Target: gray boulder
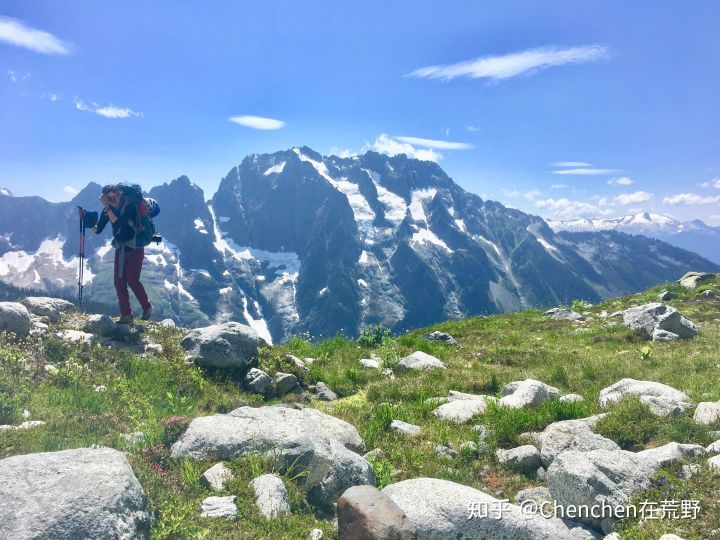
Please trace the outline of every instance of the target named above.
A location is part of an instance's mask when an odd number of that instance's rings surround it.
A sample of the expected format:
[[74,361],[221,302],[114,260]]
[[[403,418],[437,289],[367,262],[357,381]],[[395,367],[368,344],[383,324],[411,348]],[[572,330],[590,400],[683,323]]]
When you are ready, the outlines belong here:
[[662,302],[668,301],[676,298],[678,296],[674,292],[666,290],[663,290],[658,296],[658,300]]
[[374,471],[369,462],[356,452],[364,452],[364,444],[357,431],[351,424],[311,408],[298,409],[281,406],[241,407],[229,413],[196,418],[190,424],[187,430],[172,447],[171,456],[175,459],[189,458],[199,460],[231,460],[247,454],[269,454],[275,456],[282,467],[294,466],[294,472],[307,471],[302,481],[310,501],[321,506],[331,505],[350,485],[375,484]]
[[424,338],[429,341],[444,343],[451,346],[460,347],[459,343],[449,334],[444,332],[436,331],[432,331],[434,332],[424,334]]
[[58,322],[62,314],[69,311],[74,310],[75,306],[70,302],[63,299],[47,297],[26,297],[21,301],[32,314],[42,317],[48,317],[49,321],[53,323]]
[[360,359],[359,364],[361,369],[370,370],[376,370],[381,369],[381,362],[376,359]]
[[452,400],[441,405],[432,411],[437,418],[460,424],[467,422],[474,416],[482,413],[486,411],[488,402],[494,402],[495,398],[491,396],[482,396],[478,395],[467,399],[449,398]]
[[56,333],[57,336],[64,340],[69,342],[82,343],[86,345],[92,344],[93,334],[76,330],[69,329],[65,329]]
[[702,402],[697,405],[692,419],[697,423],[706,425],[711,424],[720,419],[720,401],[716,402]]
[[640,401],[647,404],[653,414],[662,417],[673,417],[680,416],[693,407],[692,403],[662,397],[646,395],[640,395]]
[[[596,506],[609,505],[606,516],[608,522],[622,516],[614,515],[613,509],[626,505],[634,494],[651,486],[653,476],[658,469],[652,461],[636,454],[622,450],[593,450],[586,453],[572,450],[559,454],[547,470],[547,481],[551,496],[561,506],[565,507],[583,505],[590,507]],[[601,524],[599,519],[588,517],[578,517],[580,521],[599,528]]]
[[590,417],[586,419],[570,420],[551,423],[541,432],[532,434],[540,445],[540,453],[543,465],[547,468],[561,453],[572,450],[580,452],[586,452],[596,450],[612,451],[621,449],[614,441],[592,431],[598,417]]
[[201,517],[206,518],[226,518],[233,519],[237,517],[237,508],[235,502],[236,496],[211,496],[204,499],[201,504]]
[[106,315],[99,315],[95,314],[89,316],[87,321],[84,326],[83,331],[102,337],[109,337],[115,335],[117,328],[110,316]]
[[312,390],[315,395],[319,400],[324,401],[333,401],[337,399],[337,394],[333,391],[323,382],[317,382]]
[[227,368],[241,368],[247,366],[249,362],[257,356],[257,351],[260,341],[255,330],[249,326],[235,322],[229,322],[191,330],[186,334],[181,342],[181,346],[187,351],[187,360],[204,367]]
[[294,367],[303,371],[309,371],[309,369],[305,362],[304,362],[297,357],[291,354],[286,354],[284,359]]
[[680,285],[689,290],[695,289],[699,285],[711,280],[716,276],[716,274],[703,272],[693,272],[691,271],[682,276],[678,281]]
[[297,377],[293,374],[280,372],[276,372],[274,382],[275,386],[275,390],[278,396],[283,396],[291,392],[296,392],[300,391],[300,386]]
[[259,394],[267,394],[272,384],[272,379],[267,373],[260,369],[253,367],[246,374],[244,380],[245,387],[248,391]]
[[706,452],[703,446],[695,444],[683,444],[675,442],[670,442],[663,446],[652,448],[637,452],[637,455],[645,458],[656,464],[658,467],[662,467],[685,460],[703,456]]
[[252,487],[255,493],[255,502],[260,512],[268,519],[273,519],[282,516],[290,515],[291,511],[288,492],[281,478],[274,474],[266,474],[255,478],[250,483],[250,487]]
[[527,379],[523,381],[517,381],[506,385],[503,391],[503,396],[499,402],[500,406],[512,408],[526,408],[530,407],[535,408],[549,400],[560,396],[560,391],[556,388],[536,380],[532,379]]
[[373,486],[352,486],[343,493],[337,502],[338,536],[339,540],[415,540],[415,528],[401,508],[397,505],[386,495]]
[[661,398],[664,400],[677,403],[684,403],[689,402],[689,397],[684,393],[672,387],[658,382],[637,380],[629,378],[625,378],[606,388],[602,389],[599,395],[599,403],[601,407],[607,407],[627,397],[632,396],[640,398],[644,396]]
[[417,478],[388,485],[381,492],[386,495],[404,512],[416,528],[416,540],[473,539],[544,540],[562,540],[578,538],[573,531],[558,518],[547,519],[537,514],[526,514],[516,505],[501,501],[477,489],[445,480],[430,478]]
[[650,303],[628,309],[622,312],[624,325],[649,339],[658,340],[664,340],[685,339],[693,337],[698,334],[698,329],[695,324],[673,307],[660,303]]
[[562,396],[558,398],[560,401],[567,402],[583,402],[584,400],[583,396],[574,393],[570,393]]
[[217,463],[205,471],[201,476],[201,482],[214,491],[222,491],[226,482],[232,480],[234,476],[231,470],[222,463]]
[[143,491],[123,453],[109,448],[83,449],[29,454],[0,459],[0,527],[4,538],[20,539],[53,538],[73,539],[80,538],[129,539],[142,538],[149,534],[151,514]]
[[0,332],[4,331],[13,333],[19,337],[25,337],[30,331],[32,327],[32,321],[28,309],[22,304],[15,302],[0,302]]
[[528,475],[534,474],[542,464],[540,452],[534,445],[523,445],[509,450],[499,449],[496,452],[496,456],[499,462],[506,467],[512,470]]
[[539,505],[544,502],[553,502],[548,488],[544,486],[539,486],[525,489],[517,492],[515,499],[515,503],[518,505],[522,505],[528,501],[532,501]]
[[396,367],[395,371],[399,373],[408,372],[419,370],[443,369],[447,369],[447,366],[437,358],[421,351],[417,351],[403,358]]
[[553,308],[546,311],[545,315],[551,319],[555,320],[576,321],[581,321],[585,320],[585,316],[570,309],[562,308]]

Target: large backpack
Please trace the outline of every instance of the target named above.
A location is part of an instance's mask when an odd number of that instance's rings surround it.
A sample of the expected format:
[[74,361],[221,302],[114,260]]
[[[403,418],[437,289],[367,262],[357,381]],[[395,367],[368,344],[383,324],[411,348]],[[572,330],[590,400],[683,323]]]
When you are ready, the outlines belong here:
[[141,187],[136,184],[119,184],[129,204],[135,204],[140,218],[140,224],[136,231],[135,244],[138,248],[148,246],[156,235],[156,231],[153,219],[160,213],[160,205],[153,199],[144,197]]

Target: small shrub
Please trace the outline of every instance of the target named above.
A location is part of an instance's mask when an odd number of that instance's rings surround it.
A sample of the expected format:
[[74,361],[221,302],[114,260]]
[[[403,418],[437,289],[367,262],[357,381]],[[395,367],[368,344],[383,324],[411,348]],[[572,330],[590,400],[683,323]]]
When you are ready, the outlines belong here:
[[566,369],[561,365],[554,365],[551,371],[550,376],[550,381],[554,383],[560,385],[567,386],[568,382],[568,375]]
[[371,325],[364,329],[357,339],[357,343],[362,346],[367,348],[381,345],[392,337],[391,331],[380,324],[375,325]]
[[632,450],[643,446],[660,432],[664,421],[653,414],[648,406],[637,398],[631,397],[623,400],[606,416],[599,420],[596,426],[596,432],[615,441],[622,449]]
[[396,477],[396,472],[391,462],[382,458],[369,455],[368,460],[374,468],[376,479],[376,487],[381,490],[386,486],[394,482]]
[[163,434],[162,439],[163,443],[166,447],[170,446],[177,441],[187,428],[190,422],[189,418],[182,416],[172,416],[172,417],[161,420],[163,427]]
[[592,304],[582,299],[577,299],[572,302],[571,308],[573,311],[580,312],[587,310],[588,308],[592,306]]

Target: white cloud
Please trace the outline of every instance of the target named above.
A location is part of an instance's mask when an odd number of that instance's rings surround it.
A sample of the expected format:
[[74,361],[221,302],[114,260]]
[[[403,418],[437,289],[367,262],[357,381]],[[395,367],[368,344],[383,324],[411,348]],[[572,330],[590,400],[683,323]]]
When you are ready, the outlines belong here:
[[19,20],[12,18],[0,16],[0,42],[4,42],[14,46],[25,48],[39,53],[48,54],[57,54],[66,55],[71,53],[71,45],[61,40],[50,33],[29,27]]
[[585,201],[576,201],[565,198],[548,198],[546,199],[540,199],[535,201],[535,205],[540,208],[547,210],[552,217],[562,219],[571,219],[581,217],[595,216],[605,212],[600,210],[597,206]]
[[135,117],[143,117],[143,113],[134,111],[132,109],[119,107],[113,105],[101,106],[96,103],[92,103],[92,105],[88,105],[82,100],[75,98],[75,105],[76,109],[97,114],[104,117],[113,119]]
[[329,152],[331,156],[332,155],[342,158],[350,158],[358,155],[357,153],[351,150],[347,149],[342,149],[335,147],[331,147]]
[[285,121],[265,117],[246,115],[236,116],[229,118],[229,121],[249,128],[261,130],[274,130],[282,128],[285,124]]
[[472,145],[467,143],[428,139],[416,137],[404,136],[396,136],[395,139],[402,142],[423,147],[446,150],[459,150],[472,148]]
[[561,48],[554,46],[538,48],[499,56],[487,56],[453,64],[429,66],[420,68],[407,75],[412,77],[450,80],[460,77],[473,79],[486,78],[495,81],[511,78],[525,73],[530,74],[550,67],[574,63],[583,63],[595,61],[608,57],[609,53],[608,48],[600,44],[581,47]]
[[54,93],[51,93],[48,97],[48,99],[52,102],[56,102],[60,100],[61,98],[61,97]]
[[553,184],[549,187],[552,189],[563,189],[569,187],[567,184]]
[[586,168],[575,168],[571,169],[554,170],[554,174],[563,175],[603,175],[616,173],[621,171],[617,169]]
[[471,132],[477,132],[481,130],[477,127],[473,125],[470,125],[466,127],[466,131]]
[[635,182],[634,181],[628,177],[621,177],[613,179],[612,179],[607,182],[610,185],[618,185],[627,186],[631,185]]
[[374,143],[365,145],[363,151],[368,150],[373,150],[380,153],[386,154],[391,156],[404,153],[409,157],[421,160],[432,161],[438,162],[443,158],[442,154],[430,148],[426,149],[420,149],[408,143],[399,141],[383,133],[378,137]]
[[537,189],[533,189],[525,192],[516,190],[509,190],[501,187],[500,192],[505,196],[511,198],[522,197],[529,201],[533,201],[543,193]]
[[555,167],[590,167],[593,165],[590,163],[579,161],[561,161],[559,162],[554,162],[552,165]]
[[720,178],[714,178],[712,180],[700,183],[699,187],[705,188],[714,187],[720,189]]
[[636,191],[638,192],[620,194],[614,197],[614,200],[618,203],[622,205],[636,204],[642,202],[644,202],[652,198],[653,194],[643,191]]
[[686,205],[703,204],[713,204],[720,203],[720,195],[716,196],[704,196],[692,193],[680,193],[663,199],[663,204],[668,205],[681,205],[688,204]]
[[76,196],[79,192],[79,190],[74,187],[70,185],[66,185],[63,189],[63,191],[67,194],[71,196]]

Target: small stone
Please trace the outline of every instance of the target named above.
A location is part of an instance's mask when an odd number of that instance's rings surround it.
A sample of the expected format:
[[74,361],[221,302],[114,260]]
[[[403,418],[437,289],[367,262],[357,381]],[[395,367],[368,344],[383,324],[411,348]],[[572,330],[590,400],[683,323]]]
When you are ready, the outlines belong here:
[[260,369],[253,367],[246,374],[244,380],[245,387],[248,391],[259,394],[266,394],[271,386],[272,382],[271,378],[267,373]]
[[291,354],[286,354],[285,359],[287,361],[295,367],[303,371],[308,371],[309,369],[305,363],[297,357]]
[[314,528],[316,529],[312,529],[309,536],[309,540],[324,540],[324,534],[322,530],[320,529]]
[[249,483],[255,492],[255,503],[262,514],[268,519],[273,519],[282,516],[290,515],[291,511],[288,492],[281,478],[274,474],[265,474],[254,479]]
[[702,402],[698,404],[693,416],[693,420],[697,423],[705,425],[714,423],[720,416],[720,401],[716,402]]
[[673,292],[667,290],[663,290],[658,296],[658,300],[662,302],[668,301],[673,299],[677,297],[677,296],[678,295]]
[[201,517],[208,518],[213,518],[217,517],[224,518],[235,518],[237,515],[237,508],[235,504],[236,496],[211,496],[204,499],[201,504]]
[[381,369],[381,364],[378,360],[372,359],[360,359],[359,364],[361,369],[372,370]]
[[394,370],[399,373],[421,370],[447,369],[447,366],[437,358],[421,351],[416,351],[410,355],[403,358]]
[[155,353],[156,354],[160,354],[163,352],[163,348],[161,344],[153,343],[147,343],[144,347],[145,352]]
[[381,459],[385,458],[385,454],[382,449],[378,448],[376,448],[372,450],[362,456],[366,459],[374,458],[375,459]]
[[473,441],[464,441],[459,447],[461,454],[470,455],[476,455],[479,449],[477,443]]
[[214,491],[222,491],[226,482],[234,479],[234,475],[230,469],[222,463],[217,463],[204,472],[201,477],[201,482]]
[[578,394],[574,394],[570,393],[572,394],[567,394],[560,397],[558,401],[571,402],[583,402],[584,398],[580,395]]
[[495,452],[499,462],[509,469],[529,475],[535,473],[542,464],[540,452],[534,445],[524,445],[509,450],[499,449]]
[[686,465],[682,465],[681,470],[678,474],[678,478],[685,479],[689,479],[693,476],[699,473],[701,469],[700,465],[696,464]]
[[167,318],[159,322],[160,327],[161,326],[168,327],[175,327],[176,325],[174,320],[172,319]]
[[322,401],[333,401],[337,399],[337,395],[323,382],[316,383],[314,392],[317,398]]
[[280,372],[275,373],[275,385],[276,391],[279,396],[283,396],[291,392],[299,389],[299,385],[297,377],[293,374],[291,374]]
[[317,361],[315,358],[307,357],[302,360],[305,365],[311,365]]
[[450,334],[443,332],[437,331],[433,331],[433,332],[425,334],[424,338],[429,341],[444,343],[451,346],[460,347],[458,343]]
[[103,393],[106,392],[107,389],[105,385],[96,385],[98,386],[94,386],[94,391],[99,393]]
[[719,455],[711,457],[707,461],[708,465],[711,470],[715,472],[720,472],[720,455]]
[[144,433],[139,431],[128,434],[121,434],[120,437],[130,444],[138,444],[144,440]]
[[398,420],[392,420],[389,427],[392,430],[406,435],[415,436],[420,434],[421,430],[420,426],[415,425]]
[[338,537],[343,540],[412,540],[416,538],[415,528],[403,511],[386,495],[373,486],[363,485],[350,487],[337,501],[338,531]]
[[449,446],[441,445],[435,445],[434,450],[435,454],[439,457],[447,459],[454,459],[457,455],[457,451]]

